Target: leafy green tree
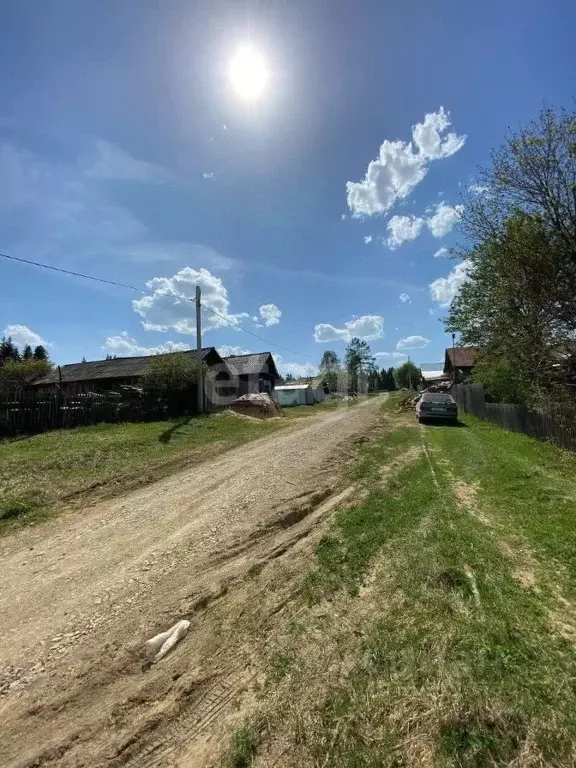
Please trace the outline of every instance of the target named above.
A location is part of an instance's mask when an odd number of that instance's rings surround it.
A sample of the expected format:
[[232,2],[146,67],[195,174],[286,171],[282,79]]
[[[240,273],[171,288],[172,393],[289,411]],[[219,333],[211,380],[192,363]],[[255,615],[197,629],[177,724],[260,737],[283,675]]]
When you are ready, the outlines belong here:
[[481,376],[493,397],[534,405],[547,403],[551,398],[562,401],[575,399],[573,380],[566,366],[558,364],[573,350],[576,336],[576,114],[563,111],[556,113],[546,107],[534,122],[510,137],[493,156],[492,166],[482,172],[479,181],[486,189],[485,194],[472,196],[466,207],[462,225],[470,246],[459,254],[467,263],[468,278],[452,303],[445,322],[447,331],[460,333],[460,343],[481,346],[481,354],[474,378]]
[[29,360],[33,358],[33,353],[31,345],[27,344],[24,348],[22,354],[22,360]]
[[284,378],[285,383],[291,383],[295,381],[295,378],[293,374],[289,373],[288,372]]
[[393,374],[396,386],[399,389],[405,388],[412,389],[417,389],[421,382],[422,376],[420,369],[411,361],[407,361],[393,370]]
[[52,368],[51,364],[47,361],[30,359],[26,360],[7,359],[0,368],[0,392],[3,395],[13,395],[23,388],[32,381],[48,374]]
[[143,384],[145,390],[148,395],[166,402],[171,411],[175,413],[196,408],[196,397],[199,375],[199,367],[188,353],[184,352],[156,356],[150,359],[147,372],[144,377]]
[[342,368],[341,362],[336,352],[329,350],[325,350],[319,365],[319,372],[330,392],[335,392],[338,388],[338,378]]
[[37,345],[34,349],[33,354],[33,359],[43,361],[48,361],[48,355],[46,350],[43,345]]
[[362,374],[363,370],[367,370],[374,364],[374,357],[372,356],[370,347],[366,341],[356,337],[351,339],[346,348],[345,355],[345,366],[348,377],[348,389],[352,392],[358,392],[362,378]]

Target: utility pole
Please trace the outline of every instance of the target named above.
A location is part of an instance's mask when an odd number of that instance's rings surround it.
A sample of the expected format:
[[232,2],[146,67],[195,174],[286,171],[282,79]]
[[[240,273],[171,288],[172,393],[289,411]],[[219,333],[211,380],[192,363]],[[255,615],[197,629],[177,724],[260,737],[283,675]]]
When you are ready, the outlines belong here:
[[204,394],[203,377],[202,354],[202,342],[201,319],[201,291],[200,286],[196,285],[196,329],[197,363],[198,367],[197,378],[197,405],[198,413],[202,415],[204,408]]
[[[412,381],[411,370],[411,366],[409,365],[409,388],[411,391],[412,387]],[[411,359],[410,361],[410,356],[408,356],[408,362],[410,365]]]

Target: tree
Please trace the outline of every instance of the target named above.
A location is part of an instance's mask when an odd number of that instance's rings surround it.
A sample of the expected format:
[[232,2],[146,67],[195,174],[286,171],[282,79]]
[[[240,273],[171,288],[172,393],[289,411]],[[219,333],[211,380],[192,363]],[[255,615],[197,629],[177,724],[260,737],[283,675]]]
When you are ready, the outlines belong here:
[[176,413],[185,410],[194,410],[196,406],[196,397],[199,368],[188,353],[183,353],[160,355],[150,359],[147,372],[144,377],[143,385],[147,394],[155,398],[165,401],[172,412]]
[[356,337],[351,339],[346,348],[345,355],[345,366],[348,377],[348,389],[352,392],[358,392],[362,381],[362,373],[363,369],[367,369],[373,365],[374,359],[371,353],[370,347],[367,342]]
[[335,392],[338,388],[338,377],[342,370],[341,362],[336,352],[329,350],[325,350],[319,365],[319,372],[330,392]]
[[33,357],[35,360],[48,361],[48,355],[46,350],[43,345],[37,345],[34,349],[33,353]]
[[380,389],[387,391],[394,391],[396,388],[396,384],[394,378],[394,371],[393,367],[387,368],[389,369],[382,368],[379,379],[379,385]]
[[576,115],[544,108],[535,122],[510,137],[492,157],[492,167],[481,172],[480,182],[487,192],[470,198],[463,219],[463,228],[470,246],[459,254],[466,260],[468,277],[451,305],[445,324],[448,331],[459,333],[461,342],[482,347],[474,379],[481,377],[494,398],[535,405],[551,400],[574,400],[576,395],[569,367],[559,364],[573,351],[576,334]]
[[20,355],[17,347],[12,341],[11,337],[3,337],[0,343],[0,365],[3,365],[6,361],[10,360],[14,360],[16,361],[20,359]]
[[420,369],[411,361],[407,361],[395,369],[394,370],[393,374],[396,386],[399,389],[403,388],[416,389],[421,382],[422,376]]
[[26,344],[22,353],[22,360],[29,360],[33,358],[33,353],[32,348],[28,343],[27,346]]
[[45,361],[31,359],[23,360],[7,359],[0,368],[0,392],[4,395],[12,395],[32,381],[48,374],[52,367],[49,362]]
[[295,378],[293,374],[289,373],[288,372],[284,378],[284,380],[286,383],[290,383],[295,381]]

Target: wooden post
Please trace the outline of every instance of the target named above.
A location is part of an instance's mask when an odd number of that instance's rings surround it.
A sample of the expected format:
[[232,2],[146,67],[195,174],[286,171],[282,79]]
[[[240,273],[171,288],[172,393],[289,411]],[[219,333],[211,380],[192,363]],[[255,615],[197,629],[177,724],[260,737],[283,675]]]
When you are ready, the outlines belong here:
[[196,324],[197,358],[197,364],[198,368],[197,375],[197,406],[198,414],[202,414],[204,409],[204,390],[203,381],[202,358],[202,343],[201,320],[201,291],[200,286],[196,285]]

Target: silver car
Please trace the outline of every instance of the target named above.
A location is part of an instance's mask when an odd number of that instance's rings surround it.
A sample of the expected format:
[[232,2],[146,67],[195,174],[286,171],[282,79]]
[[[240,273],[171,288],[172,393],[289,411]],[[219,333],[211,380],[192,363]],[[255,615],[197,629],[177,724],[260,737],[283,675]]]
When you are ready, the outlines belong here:
[[421,397],[416,406],[416,412],[417,418],[420,423],[433,419],[457,421],[458,415],[458,408],[452,397],[446,393],[424,393]]

